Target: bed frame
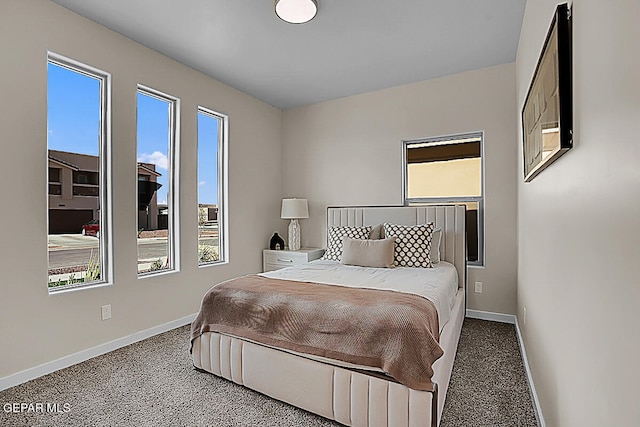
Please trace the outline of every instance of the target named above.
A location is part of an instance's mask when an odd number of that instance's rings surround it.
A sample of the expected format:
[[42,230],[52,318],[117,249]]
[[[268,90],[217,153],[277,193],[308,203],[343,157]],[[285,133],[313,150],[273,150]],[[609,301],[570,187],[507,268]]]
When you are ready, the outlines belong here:
[[375,225],[387,222],[408,225],[415,225],[431,221],[442,229],[441,258],[455,265],[459,275],[459,289],[450,319],[441,331],[440,344],[446,353],[434,363],[434,392],[419,391],[365,372],[335,366],[222,334],[207,332],[194,340],[192,354],[194,366],[287,403],[349,426],[391,427],[412,426],[434,427],[439,425],[466,308],[466,267],[465,206],[446,206],[336,207],[329,207],[327,211],[327,226],[352,226]]

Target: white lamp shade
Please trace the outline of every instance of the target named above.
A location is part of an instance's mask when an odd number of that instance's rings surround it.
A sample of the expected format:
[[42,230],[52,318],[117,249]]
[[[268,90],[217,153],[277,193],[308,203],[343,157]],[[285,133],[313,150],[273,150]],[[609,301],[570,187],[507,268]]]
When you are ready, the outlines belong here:
[[282,200],[281,217],[283,219],[292,219],[309,218],[308,207],[307,199],[287,198]]
[[306,23],[315,17],[318,9],[317,0],[275,0],[275,14],[281,19],[289,23],[297,24]]

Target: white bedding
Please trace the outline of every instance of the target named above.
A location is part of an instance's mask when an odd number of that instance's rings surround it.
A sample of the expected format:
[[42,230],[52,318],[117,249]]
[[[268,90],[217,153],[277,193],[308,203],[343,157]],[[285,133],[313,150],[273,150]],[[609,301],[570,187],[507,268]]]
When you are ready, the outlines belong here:
[[433,302],[438,312],[439,326],[440,332],[449,319],[458,289],[458,275],[455,266],[443,260],[432,268],[415,268],[407,267],[385,268],[375,268],[344,265],[336,261],[324,260],[318,260],[304,264],[259,274],[262,276],[277,279],[319,283],[323,284],[389,290],[414,294],[422,296]]

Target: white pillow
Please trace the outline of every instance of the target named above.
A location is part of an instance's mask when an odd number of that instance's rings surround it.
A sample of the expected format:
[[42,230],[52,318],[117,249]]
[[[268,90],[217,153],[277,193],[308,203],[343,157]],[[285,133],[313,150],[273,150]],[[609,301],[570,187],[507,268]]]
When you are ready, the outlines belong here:
[[439,227],[433,231],[432,243],[431,244],[430,257],[432,264],[436,264],[440,262],[440,246],[442,234],[442,229]]

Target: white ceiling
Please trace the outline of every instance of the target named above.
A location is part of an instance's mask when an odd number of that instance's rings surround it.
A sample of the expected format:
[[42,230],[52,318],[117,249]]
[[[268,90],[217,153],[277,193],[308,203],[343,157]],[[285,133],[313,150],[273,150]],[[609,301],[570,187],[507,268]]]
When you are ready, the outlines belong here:
[[526,0],[319,0],[319,11],[315,19],[306,24],[294,25],[283,22],[273,12],[274,0],[53,0],[59,4],[178,61],[279,108],[284,109],[514,61]]

